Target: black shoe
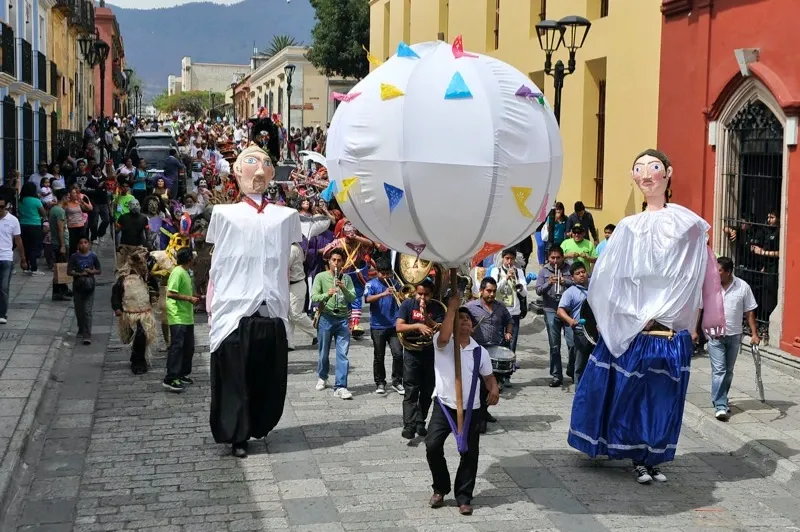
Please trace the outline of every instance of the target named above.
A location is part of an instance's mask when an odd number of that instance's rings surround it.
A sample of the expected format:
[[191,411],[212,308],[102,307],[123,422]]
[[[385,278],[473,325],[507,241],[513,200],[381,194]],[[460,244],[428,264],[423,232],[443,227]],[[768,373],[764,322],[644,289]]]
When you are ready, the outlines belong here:
[[549,387],[553,388],[557,388],[562,386],[562,380],[555,377],[553,377],[553,378],[549,384]]
[[65,301],[68,299],[65,295],[61,294],[53,294],[51,298],[52,301]]
[[173,379],[168,381],[166,380],[162,381],[162,386],[167,390],[174,393],[181,393],[185,391],[185,387],[182,382],[178,379]]
[[132,366],[131,369],[133,374],[135,375],[139,375],[143,374],[147,372],[147,368],[146,367],[138,366]]
[[316,346],[318,343],[318,338],[316,337],[312,339],[312,346]]
[[424,424],[418,426],[416,431],[418,435],[424,437],[427,435],[427,431],[424,425]]
[[63,295],[64,296],[67,298],[71,298],[73,297],[73,293],[71,290],[67,290]]
[[410,440],[414,438],[415,437],[415,433],[414,429],[406,428],[402,430],[401,435],[404,438]]
[[483,417],[484,421],[491,423],[493,423],[497,422],[497,419],[487,411],[488,412],[485,412]]
[[248,445],[246,441],[241,443],[233,444],[232,447],[232,456],[239,458],[246,458],[247,456]]
[[85,335],[83,339],[83,345],[91,345],[92,341],[91,342],[91,337],[87,335]]
[[194,384],[194,380],[187,376],[184,376],[179,378],[179,380],[185,385],[189,385]]

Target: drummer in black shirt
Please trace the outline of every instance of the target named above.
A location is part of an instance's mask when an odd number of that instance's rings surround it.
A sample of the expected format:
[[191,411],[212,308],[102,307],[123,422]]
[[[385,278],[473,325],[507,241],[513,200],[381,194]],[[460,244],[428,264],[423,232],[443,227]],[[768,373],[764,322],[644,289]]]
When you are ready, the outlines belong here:
[[419,350],[404,349],[404,358],[403,383],[405,390],[403,405],[403,429],[401,434],[403,438],[412,439],[417,435],[426,436],[425,422],[432,402],[432,395],[435,387],[433,335],[437,324],[442,324],[445,314],[445,308],[439,302],[431,302],[435,283],[426,278],[416,288],[415,296],[404,301],[399,307],[396,323],[396,330],[408,340],[414,340],[420,346]]

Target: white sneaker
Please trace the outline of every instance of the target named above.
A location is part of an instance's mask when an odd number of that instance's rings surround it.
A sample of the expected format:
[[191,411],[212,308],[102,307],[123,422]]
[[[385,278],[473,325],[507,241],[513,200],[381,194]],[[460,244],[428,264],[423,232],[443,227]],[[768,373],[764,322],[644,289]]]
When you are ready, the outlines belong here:
[[45,273],[37,270],[30,273],[31,276],[35,276],[40,277],[45,275]]
[[319,378],[317,382],[315,389],[317,391],[321,391],[325,389],[327,385],[327,381],[323,379]]
[[350,392],[345,388],[339,388],[334,391],[334,396],[346,400],[352,399],[353,396],[351,392]]
[[8,322],[6,318],[0,318],[0,324],[7,324]]
[[653,479],[659,482],[666,482],[667,478],[656,465],[648,468],[648,472]]
[[644,465],[634,466],[634,474],[638,483],[643,484],[650,483],[653,479]]
[[721,409],[716,411],[715,416],[717,420],[724,421],[728,421],[729,417],[728,413],[725,409]]

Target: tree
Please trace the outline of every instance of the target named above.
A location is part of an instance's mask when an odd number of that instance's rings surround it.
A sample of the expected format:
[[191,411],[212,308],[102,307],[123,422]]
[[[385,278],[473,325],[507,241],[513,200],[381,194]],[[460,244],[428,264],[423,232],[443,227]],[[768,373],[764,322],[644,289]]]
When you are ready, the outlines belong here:
[[265,49],[264,54],[267,57],[271,57],[277,54],[284,49],[291,46],[302,46],[302,42],[298,41],[290,35],[283,34],[281,35],[274,35]]
[[369,2],[362,0],[310,0],[316,12],[316,24],[312,31],[313,44],[305,57],[326,76],[339,76],[358,79],[365,77],[369,71],[369,65],[363,47],[369,46]]
[[176,111],[182,111],[198,117],[207,115],[212,106],[212,99],[215,107],[224,103],[225,94],[219,93],[210,93],[207,91],[191,91],[178,93],[170,96],[165,91],[153,100],[153,105],[158,111],[166,113],[172,113]]

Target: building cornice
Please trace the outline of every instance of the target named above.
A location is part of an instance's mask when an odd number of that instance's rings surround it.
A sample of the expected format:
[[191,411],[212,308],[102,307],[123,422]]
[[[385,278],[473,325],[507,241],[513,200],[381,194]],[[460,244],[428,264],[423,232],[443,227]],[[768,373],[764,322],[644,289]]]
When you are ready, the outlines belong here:
[[666,17],[675,17],[690,12],[692,8],[692,0],[662,0],[662,4],[661,8],[662,14]]
[[57,0],[39,0],[39,5],[44,8],[48,10],[54,8],[56,4]]
[[254,83],[264,77],[270,74],[279,67],[284,64],[289,62],[298,63],[309,63],[305,56],[308,50],[306,47],[287,47],[268,59],[265,63],[260,66],[250,74],[251,79]]

